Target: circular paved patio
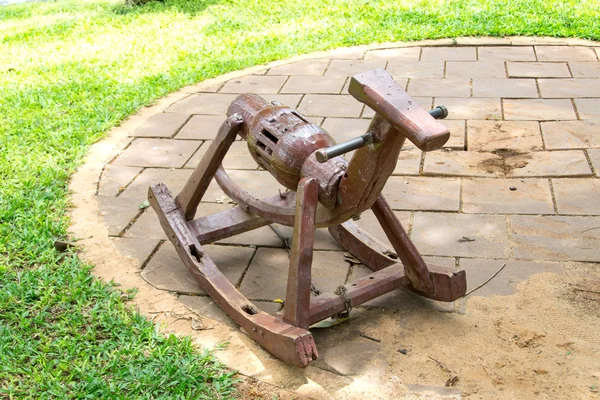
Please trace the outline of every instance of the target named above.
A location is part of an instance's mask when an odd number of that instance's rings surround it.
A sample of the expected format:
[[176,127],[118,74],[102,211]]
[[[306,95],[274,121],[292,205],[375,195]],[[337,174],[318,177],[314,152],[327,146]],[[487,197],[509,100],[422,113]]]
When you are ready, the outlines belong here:
[[[379,311],[410,309],[444,318],[443,313],[469,313],[468,301],[446,304],[424,301],[403,292],[394,292],[357,310],[357,319],[334,329],[315,332],[320,358],[304,372],[284,366],[246,338],[200,288],[178,258],[151,208],[142,208],[149,185],[163,181],[177,194],[210,144],[225,116],[226,109],[239,93],[253,92],[293,107],[326,130],[339,142],[364,133],[374,113],[346,93],[350,75],[376,68],[385,68],[425,109],[444,104],[451,114],[443,123],[451,132],[451,139],[442,150],[424,154],[408,142],[383,193],[427,260],[467,270],[469,288],[478,286],[505,263],[503,271],[474,295],[487,297],[514,295],[520,283],[535,274],[550,272],[571,278],[599,270],[600,254],[600,50],[598,44],[539,39],[463,39],[455,46],[449,41],[344,49],[254,68],[189,87],[134,116],[93,149],[86,164],[74,178],[73,233],[83,239],[86,257],[96,265],[97,276],[140,288],[136,302],[141,311],[166,324],[167,329],[189,334],[205,346],[228,340],[231,344],[220,356],[228,365],[250,375],[315,396],[353,397],[377,387],[382,397],[400,390],[425,393],[430,389],[456,397],[456,390],[402,385],[402,373],[389,366],[396,364],[379,344],[359,336],[367,326],[372,337],[385,336],[375,321],[385,326]],[[274,313],[278,307],[271,300],[284,297],[288,257],[286,241],[293,234],[290,228],[274,225],[205,246],[209,255],[235,285],[261,309]],[[368,272],[363,265],[350,263],[326,231],[319,230],[315,243],[314,284],[319,291],[329,291]],[[248,153],[245,141],[236,141],[223,163],[233,179],[262,198],[276,193],[280,187],[267,171],[260,170]],[[217,212],[233,206],[213,181],[201,204],[198,215]],[[385,236],[370,213],[364,213],[359,223],[386,243]],[[429,378],[414,383],[433,384]]]

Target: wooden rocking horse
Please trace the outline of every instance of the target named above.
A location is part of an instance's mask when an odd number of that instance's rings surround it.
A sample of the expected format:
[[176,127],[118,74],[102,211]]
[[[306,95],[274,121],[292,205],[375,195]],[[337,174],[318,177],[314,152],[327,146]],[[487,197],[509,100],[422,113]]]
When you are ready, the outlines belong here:
[[[349,88],[350,94],[376,112],[367,134],[337,145],[329,134],[293,109],[276,102],[269,103],[255,94],[242,94],[229,106],[228,115],[216,137],[181,192],[174,200],[165,184],[160,183],[149,187],[149,200],[159,217],[162,226],[184,263],[202,287],[227,314],[264,348],[280,359],[295,366],[304,367],[318,355],[309,326],[398,288],[405,287],[421,296],[449,303],[463,296],[466,290],[466,272],[425,263],[420,254],[381,193],[393,170],[406,137],[424,152],[443,147],[449,137],[449,131],[435,119],[447,117],[447,109],[439,107],[428,112],[420,107],[384,70],[379,69],[352,76]],[[294,227],[286,294],[283,311],[274,316],[260,311],[227,280],[203,250],[202,245],[264,226],[273,223]],[[315,228],[326,227],[339,244],[374,272],[367,276],[342,286],[334,293],[311,297],[311,269]],[[247,141],[250,153],[259,165],[291,191],[259,200],[235,184],[220,164],[238,134]],[[199,203],[213,178],[224,192],[238,204],[229,210],[193,219]],[[393,246],[392,252],[357,226],[351,219],[367,209],[372,210]],[[356,149],[349,163],[339,155]]]

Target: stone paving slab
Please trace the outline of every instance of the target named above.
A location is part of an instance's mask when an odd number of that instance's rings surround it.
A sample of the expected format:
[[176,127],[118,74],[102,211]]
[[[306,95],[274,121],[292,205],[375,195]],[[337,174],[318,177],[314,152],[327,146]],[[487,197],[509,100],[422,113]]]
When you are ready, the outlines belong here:
[[530,62],[508,62],[507,65],[508,76],[511,78],[570,78],[571,76],[567,63],[552,63]]
[[[476,78],[477,79],[489,79],[506,78],[506,71],[504,61],[498,60],[492,61],[448,61],[446,64],[445,76],[448,78],[459,77],[466,77],[470,79]],[[492,97],[497,97],[497,95],[493,95]]]
[[569,67],[574,78],[595,78],[600,77],[600,63],[596,62],[570,62]]
[[591,163],[595,171],[596,176],[600,177],[600,149],[591,149],[586,151],[591,161]]
[[511,149],[523,152],[534,151],[543,149],[543,142],[538,121],[491,121],[471,120],[467,122],[468,138],[468,151],[491,151],[501,149]]
[[418,212],[415,213],[411,236],[417,247],[424,255],[445,256],[499,258],[507,257],[510,251],[508,236],[506,232],[507,221],[505,216],[499,215]]
[[552,193],[547,179],[484,179],[474,178],[472,179],[463,179],[462,196],[462,211],[466,213],[515,214],[554,214]]
[[510,120],[532,120],[543,121],[566,120],[573,120],[577,119],[571,100],[567,99],[507,99],[503,101],[505,119]]
[[600,119],[596,120],[574,121],[548,122],[541,122],[541,127],[544,140],[547,149],[570,149],[600,147]]
[[[199,285],[193,276],[187,269],[177,254],[174,247],[170,242],[165,242],[148,263],[141,273],[142,278],[157,288],[182,294],[198,294],[206,295],[206,293]],[[254,253],[254,249],[241,247],[237,248],[233,251],[227,246],[205,245],[204,249],[212,261],[219,266],[219,269],[228,280],[234,284],[238,284]]]
[[560,214],[577,215],[600,215],[600,180],[596,179],[566,179],[553,179],[552,182],[557,204],[557,209]]
[[[242,92],[256,92],[269,101],[278,101],[296,108],[340,143],[366,132],[374,113],[347,93],[350,75],[374,68],[386,68],[425,110],[444,104],[451,113],[443,123],[452,134],[444,149],[424,154],[408,140],[383,193],[428,263],[466,269],[469,289],[481,284],[505,262],[503,271],[473,296],[504,296],[514,294],[517,283],[543,271],[561,274],[571,262],[600,263],[600,62],[593,46],[588,41],[579,46],[564,46],[560,39],[470,39],[459,40],[455,47],[450,40],[399,47],[337,50],[312,58],[259,67],[218,80],[190,87],[130,127],[111,160],[98,174],[95,200],[113,249],[133,260],[139,275],[155,288],[178,295],[180,301],[199,315],[226,327],[228,334],[213,341],[236,339],[235,354],[251,353],[265,375],[282,366],[244,337],[237,327],[203,291],[181,263],[151,208],[141,209],[150,185],[164,181],[175,196],[206,152],[226,116],[228,105]],[[220,269],[258,308],[274,314],[280,307],[271,300],[284,297],[292,228],[273,224],[205,246],[209,255]],[[314,330],[320,355],[315,372],[331,374],[342,387],[357,378],[385,370],[378,346],[357,334],[364,308],[355,308],[356,320],[325,331]],[[370,273],[365,266],[346,261],[343,250],[323,228],[315,231],[313,281],[318,290],[325,292]],[[222,164],[235,182],[258,197],[272,196],[284,188],[257,165],[248,153],[246,143],[238,137]],[[395,310],[412,307],[439,313],[470,312],[464,305],[433,302],[403,290],[395,290],[364,305],[373,310]],[[196,217],[235,207],[213,181],[199,207]],[[356,223],[385,245],[392,246],[371,211],[364,212]]]
[[157,137],[170,138],[187,122],[190,117],[188,114],[168,113],[159,113],[150,117],[133,131],[132,136],[139,137]]
[[477,47],[479,60],[489,61],[494,60],[503,62],[512,61],[536,61],[536,56],[532,46],[495,46],[491,47]]
[[116,196],[126,188],[126,186],[144,169],[141,167],[136,167],[122,166],[114,164],[108,164],[104,169],[98,183],[98,189],[97,194],[101,196]]
[[474,97],[479,97],[483,98],[487,97],[520,98],[538,98],[538,89],[535,80],[531,79],[512,79],[508,82],[507,79],[497,79],[475,78],[473,82],[472,92]]
[[133,141],[131,145],[114,161],[114,165],[146,167],[181,168],[198,148],[202,143],[198,141],[181,141],[162,139],[149,139],[141,138]]
[[513,246],[513,254],[515,258],[534,260],[562,260],[600,262],[600,228],[600,217],[580,216],[535,216],[519,215],[510,217],[510,233]]
[[600,119],[600,99],[586,98],[582,99],[576,98],[574,101],[578,111],[580,119],[585,120],[591,119],[596,120]]
[[470,277],[467,286],[467,292],[482,284],[503,265],[506,265],[499,274],[491,281],[472,295],[487,297],[502,295],[501,296],[510,295],[516,293],[517,284],[528,279],[531,275],[548,272],[559,274],[565,273],[562,263],[556,262],[543,262],[521,261],[506,259],[483,259],[461,258],[459,262],[460,268],[465,270]]

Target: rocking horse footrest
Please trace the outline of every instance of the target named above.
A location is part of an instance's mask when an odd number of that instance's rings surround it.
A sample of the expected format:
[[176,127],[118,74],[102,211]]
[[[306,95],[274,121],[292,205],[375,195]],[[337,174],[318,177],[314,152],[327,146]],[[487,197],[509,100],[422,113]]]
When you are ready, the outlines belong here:
[[409,282],[405,275],[403,264],[398,263],[393,265],[345,285],[346,290],[345,295],[346,299],[342,295],[332,294],[321,295],[311,300],[310,313],[310,324],[312,324],[345,311],[347,306],[345,300],[349,299],[352,306],[356,306],[378,297],[386,293],[398,288],[409,285]]

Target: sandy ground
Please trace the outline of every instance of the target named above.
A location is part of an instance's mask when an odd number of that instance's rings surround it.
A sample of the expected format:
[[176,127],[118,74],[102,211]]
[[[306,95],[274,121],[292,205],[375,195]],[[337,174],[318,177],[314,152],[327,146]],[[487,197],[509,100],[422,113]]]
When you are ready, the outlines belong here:
[[[552,274],[541,274],[521,283],[517,295],[487,298],[473,297],[467,302],[467,314],[433,312],[430,308],[411,307],[394,311],[372,311],[354,328],[368,332],[375,327],[386,357],[386,374],[406,383],[439,386],[449,385],[460,389],[464,398],[481,399],[600,399],[600,276],[591,274],[594,266],[590,263],[588,272],[593,279],[579,278],[586,272],[584,266],[565,277]],[[400,349],[407,350],[407,354],[398,356]],[[335,330],[345,329],[343,324]]]

